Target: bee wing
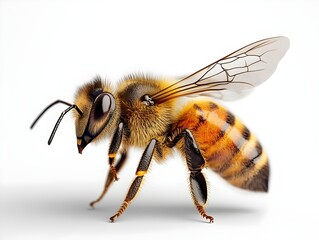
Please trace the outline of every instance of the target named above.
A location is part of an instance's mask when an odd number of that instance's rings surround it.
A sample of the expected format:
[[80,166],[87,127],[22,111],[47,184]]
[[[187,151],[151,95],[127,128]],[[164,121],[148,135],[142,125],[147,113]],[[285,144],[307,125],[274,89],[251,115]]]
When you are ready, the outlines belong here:
[[184,78],[156,93],[151,96],[154,101],[158,103],[161,103],[177,97],[193,95],[208,95],[212,96],[219,92],[222,99],[223,97],[223,92],[227,92],[227,96],[229,97],[229,92],[234,92],[234,95],[238,95],[238,92],[252,88],[262,83],[270,77],[275,70],[278,63],[285,54],[289,47],[289,39],[285,37],[275,37],[265,39],[255,42],[240,49],[203,68],[196,72]]
[[247,89],[249,90],[235,91],[225,90],[213,91],[201,92],[203,93],[189,95],[190,98],[196,97],[200,97],[204,96],[209,97],[216,99],[219,99],[225,101],[233,101],[244,98],[252,93],[252,89]]

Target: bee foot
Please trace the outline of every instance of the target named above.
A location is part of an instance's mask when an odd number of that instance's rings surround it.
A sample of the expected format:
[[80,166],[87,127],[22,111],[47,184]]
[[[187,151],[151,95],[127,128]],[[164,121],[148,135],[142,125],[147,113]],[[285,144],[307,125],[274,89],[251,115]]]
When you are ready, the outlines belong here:
[[89,204],[91,208],[92,206],[93,210],[95,207],[96,201],[94,201]]
[[110,217],[109,221],[110,223],[114,223],[115,218],[119,217],[116,215],[118,214],[115,215],[111,217]]
[[211,216],[205,216],[205,218],[210,222],[208,223],[213,223],[214,222],[214,218]]
[[111,164],[110,169],[112,173],[114,178],[114,182],[119,180],[119,177],[118,179],[116,168],[112,165]]

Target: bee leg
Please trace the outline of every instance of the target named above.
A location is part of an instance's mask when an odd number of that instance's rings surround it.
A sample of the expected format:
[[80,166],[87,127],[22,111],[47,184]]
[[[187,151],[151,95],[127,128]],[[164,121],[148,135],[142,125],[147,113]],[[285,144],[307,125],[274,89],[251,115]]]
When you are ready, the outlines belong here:
[[202,170],[205,165],[205,161],[201,153],[191,132],[187,128],[184,132],[185,146],[186,159],[188,168],[190,172],[190,178],[189,176],[191,194],[195,205],[200,215],[211,222],[215,221],[213,217],[206,214],[204,207],[207,201],[207,184],[204,175],[202,174]]
[[184,138],[184,142],[187,165],[190,172],[190,176],[189,178],[191,194],[195,205],[197,209],[201,216],[212,222],[214,221],[214,217],[210,216],[205,212],[204,207],[207,201],[207,184],[204,175],[202,174],[202,170],[205,165],[205,161],[203,157],[191,132],[187,129],[182,131],[178,130],[176,135],[168,140],[167,145],[170,147],[174,147],[179,140],[183,137]]
[[207,219],[210,223],[214,221],[213,217],[206,214],[204,207],[207,201],[207,184],[204,176],[202,170],[205,165],[205,161],[201,153],[191,132],[186,129],[185,132],[185,146],[186,158],[187,166],[190,172],[189,179],[191,192],[194,203],[198,211],[202,217]]
[[[104,197],[108,190],[110,186],[114,181],[114,175],[112,171],[110,170],[109,169],[108,173],[104,187],[103,191],[100,195],[96,200],[91,202],[90,205],[90,206],[94,208],[95,204],[99,202]],[[124,152],[121,153],[121,157],[115,167],[115,168],[118,173],[124,164],[127,158],[127,154],[125,150]]]
[[129,189],[125,199],[116,214],[111,217],[109,221],[114,222],[115,218],[118,218],[126,209],[132,200],[133,200],[137,193],[140,188],[144,175],[147,174],[148,169],[153,155],[157,140],[153,139],[152,139],[148,145],[143,153],[136,171],[136,176]]
[[115,167],[114,166],[114,159],[115,159],[119,149],[122,141],[123,129],[123,124],[121,121],[118,126],[113,136],[109,149],[108,153],[110,169],[107,176],[103,192],[101,194],[96,200],[91,202],[90,205],[92,207],[103,198],[112,182],[118,180],[117,173],[121,168],[126,159],[127,155],[125,150],[122,152],[121,157]]
[[113,174],[115,182],[116,181],[120,180],[119,179],[117,176],[117,171],[113,164],[117,154],[122,141],[123,129],[123,124],[121,121],[118,126],[114,134],[110,145],[108,154],[109,160],[110,170]]
[[204,175],[200,172],[196,175],[190,174],[190,180],[189,178],[190,184],[191,192],[194,203],[196,207],[196,208],[202,217],[206,219],[211,223],[214,221],[214,218],[206,213],[204,207],[207,201],[207,186],[206,181]]

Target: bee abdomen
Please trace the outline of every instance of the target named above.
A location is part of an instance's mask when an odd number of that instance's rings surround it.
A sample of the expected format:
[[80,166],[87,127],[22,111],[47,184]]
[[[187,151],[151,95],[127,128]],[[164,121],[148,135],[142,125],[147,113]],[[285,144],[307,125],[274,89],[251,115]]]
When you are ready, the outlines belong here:
[[191,130],[206,161],[206,165],[216,172],[231,184],[244,189],[255,191],[267,191],[268,187],[269,169],[267,156],[258,140],[255,137],[235,116],[221,106],[207,102],[196,102],[184,112],[184,117],[180,119],[179,127]]
[[267,161],[258,172],[257,174],[252,177],[246,179],[246,180],[242,186],[243,189],[246,189],[254,191],[261,191],[266,192],[268,191],[269,173],[269,164]]
[[249,190],[256,191],[268,191],[269,167],[268,159],[266,154],[261,146],[253,137],[252,140],[248,140],[244,146],[239,150],[237,154],[220,168],[217,171],[223,178],[232,184],[238,187]]
[[[222,139],[214,144],[211,148],[206,150],[207,162],[213,169],[229,182],[234,185],[241,188],[254,191],[268,191],[269,168],[267,155],[259,142],[251,132],[235,117],[233,124],[228,127]],[[221,161],[216,157],[216,153],[222,155],[224,152],[231,153],[226,155]],[[228,122],[226,117],[225,122]],[[228,116],[229,112],[225,115]]]

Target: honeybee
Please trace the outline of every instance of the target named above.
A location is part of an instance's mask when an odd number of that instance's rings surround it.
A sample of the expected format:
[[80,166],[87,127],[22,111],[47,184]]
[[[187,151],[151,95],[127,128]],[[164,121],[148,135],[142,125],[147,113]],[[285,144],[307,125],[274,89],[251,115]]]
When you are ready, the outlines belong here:
[[[241,121],[221,105],[214,101],[213,97],[223,99],[232,95],[237,97],[242,91],[256,87],[270,77],[281,59],[289,48],[289,40],[285,37],[274,37],[261,40],[248,45],[189,75],[178,80],[151,77],[144,75],[131,75],[125,78],[118,84],[117,89],[112,88],[111,84],[103,81],[98,77],[78,89],[73,104],[61,100],[57,100],[44,109],[31,125],[31,129],[47,110],[56,104],[61,103],[69,106],[57,121],[50,136],[48,144],[52,142],[53,138],[64,115],[71,110],[74,112],[78,152],[81,153],[88,144],[109,136],[111,140],[108,153],[109,169],[103,191],[97,199],[89,204],[93,207],[104,197],[112,183],[118,179],[117,175],[123,166],[127,157],[127,152],[131,146],[145,148],[138,165],[135,177],[122,204],[114,215],[110,217],[111,223],[122,214],[133,200],[140,188],[152,160],[163,161],[172,153],[175,146],[185,158],[189,172],[189,183],[191,195],[196,208],[202,217],[213,223],[214,218],[207,214],[204,207],[207,201],[207,186],[206,179],[202,172],[204,168],[212,169],[232,185],[246,190],[268,192],[269,167],[267,155],[256,138]],[[201,97],[209,95],[209,98],[194,98],[185,102],[185,97]]]

